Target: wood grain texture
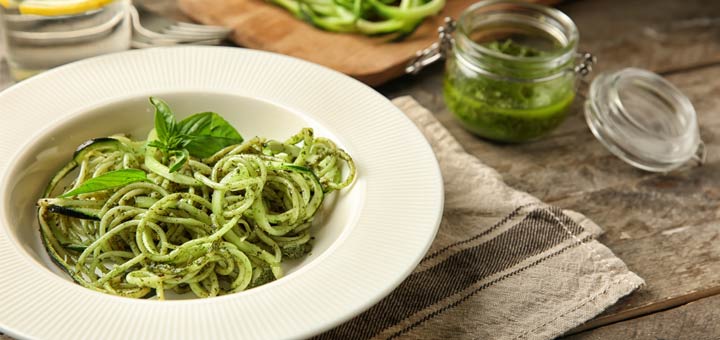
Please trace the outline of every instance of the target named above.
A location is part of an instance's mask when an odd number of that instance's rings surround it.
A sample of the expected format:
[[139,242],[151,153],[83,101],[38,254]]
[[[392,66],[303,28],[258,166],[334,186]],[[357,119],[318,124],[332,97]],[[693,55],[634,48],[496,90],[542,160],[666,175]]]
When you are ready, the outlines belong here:
[[712,93],[720,93],[720,66],[690,72],[674,74],[668,78],[690,97],[698,110],[702,136],[708,147],[708,162],[704,166],[685,169],[667,175],[651,174],[634,169],[613,156],[596,141],[586,126],[578,104],[574,108],[574,113],[562,127],[546,139],[534,143],[519,145],[498,145],[480,140],[463,130],[443,107],[442,98],[428,85],[413,90],[414,94],[430,107],[435,106],[438,117],[467,150],[501,172],[510,185],[528,191],[546,201],[562,207],[582,212],[603,227],[607,232],[599,239],[617,254],[635,272],[646,280],[647,286],[625,299],[585,326],[593,327],[671,307],[720,292],[720,247],[716,247],[720,237],[720,118],[717,114],[720,98]]
[[[426,20],[413,34],[399,42],[390,42],[387,37],[368,37],[355,34],[340,34],[320,30],[294,17],[283,9],[261,0],[179,0],[180,7],[188,16],[202,23],[234,27],[232,38],[238,45],[290,55],[314,62],[334,69],[354,77],[370,85],[377,85],[403,74],[406,65],[416,52],[429,46],[437,40],[437,28],[442,25],[444,16],[456,17],[468,6],[477,0],[449,0],[441,13]],[[559,0],[533,0],[533,2],[555,3]]]
[[581,37],[580,47],[597,55],[600,61],[596,69],[600,71],[629,67],[641,67],[664,73],[680,71],[693,67],[717,63],[720,58],[720,1],[696,0],[673,1],[661,0],[656,1],[644,0],[605,0],[603,1],[574,1],[560,5],[560,9],[569,14],[578,25]]
[[717,339],[720,332],[720,325],[717,321],[720,317],[720,296],[713,296],[658,313],[599,328],[592,331],[585,332],[562,338],[564,340],[604,340],[608,339],[641,340],[651,339],[660,340],[704,340]]
[[[582,212],[607,230],[600,240],[611,248],[635,272],[646,280],[647,286],[625,299],[585,326],[590,328],[679,305],[720,292],[720,192],[720,95],[720,65],[717,54],[720,49],[720,27],[704,19],[710,16],[720,17],[720,3],[693,1],[679,3],[669,0],[651,2],[610,0],[606,1],[577,1],[559,6],[578,23],[582,37],[581,47],[597,54],[601,62],[595,71],[609,71],[632,65],[662,72],[691,99],[698,113],[702,137],[708,145],[708,161],[706,166],[685,168],[668,175],[653,174],[634,169],[609,153],[592,135],[586,125],[579,100],[574,104],[571,115],[561,127],[543,140],[521,145],[499,145],[476,138],[461,127],[447,110],[442,97],[442,67],[437,65],[424,74],[397,80],[378,89],[390,97],[408,94],[415,96],[419,102],[435,112],[438,118],[468,151],[502,173],[507,183],[556,205]],[[659,48],[664,42],[643,36],[644,31],[665,32],[673,38],[666,48]],[[693,26],[685,23],[707,23],[706,30],[673,28]]]

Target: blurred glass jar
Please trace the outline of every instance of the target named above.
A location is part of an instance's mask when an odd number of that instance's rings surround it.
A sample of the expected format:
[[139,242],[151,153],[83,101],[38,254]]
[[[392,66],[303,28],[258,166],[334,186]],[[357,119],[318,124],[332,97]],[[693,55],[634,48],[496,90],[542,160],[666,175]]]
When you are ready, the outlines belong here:
[[116,0],[56,1],[28,0],[19,2],[15,0],[0,0],[0,29],[4,39],[6,55],[12,77],[16,80],[21,80],[48,69],[77,60],[103,54],[126,50],[130,48],[131,32],[131,24],[129,18],[129,0]]

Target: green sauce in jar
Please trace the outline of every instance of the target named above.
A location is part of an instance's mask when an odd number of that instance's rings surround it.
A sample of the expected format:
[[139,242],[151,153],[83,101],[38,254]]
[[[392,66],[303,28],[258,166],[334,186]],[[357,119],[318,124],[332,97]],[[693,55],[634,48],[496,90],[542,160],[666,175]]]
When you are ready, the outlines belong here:
[[476,3],[462,13],[458,21],[452,48],[448,54],[444,82],[444,96],[448,108],[466,129],[482,137],[503,142],[523,142],[537,139],[559,126],[565,118],[575,96],[575,74],[573,70],[578,39],[577,29],[570,19],[558,10],[543,6],[502,0]]
[[[444,94],[447,106],[466,128],[479,136],[503,142],[521,142],[536,139],[557,127],[565,118],[568,107],[572,104],[575,92],[574,79],[572,75],[558,77],[550,80],[538,82],[498,79],[483,75],[466,76],[456,60],[449,60],[444,82]],[[508,39],[501,43],[497,41],[488,44],[489,48],[517,56],[541,56],[542,52],[515,43]]]

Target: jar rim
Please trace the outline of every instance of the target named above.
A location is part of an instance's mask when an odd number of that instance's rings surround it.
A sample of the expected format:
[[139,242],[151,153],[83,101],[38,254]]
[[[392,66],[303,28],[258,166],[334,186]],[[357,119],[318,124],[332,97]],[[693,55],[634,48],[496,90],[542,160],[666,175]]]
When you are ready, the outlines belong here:
[[[575,58],[579,37],[578,29],[572,19],[560,10],[543,5],[515,0],[484,0],[476,3],[464,10],[458,18],[457,27],[457,32],[460,36],[461,44],[465,45],[482,57],[488,57],[500,62],[511,63],[521,63],[535,65],[539,68],[548,66],[551,68],[563,66],[571,62]],[[518,9],[525,10],[542,18],[550,18],[561,25],[562,29],[558,30],[564,39],[560,42],[562,46],[548,55],[534,56],[517,56],[506,54],[483,45],[469,38],[468,25],[474,15],[483,10],[497,5],[510,5],[512,9]],[[537,25],[537,28],[553,36],[547,29]],[[500,11],[511,11],[504,9]]]

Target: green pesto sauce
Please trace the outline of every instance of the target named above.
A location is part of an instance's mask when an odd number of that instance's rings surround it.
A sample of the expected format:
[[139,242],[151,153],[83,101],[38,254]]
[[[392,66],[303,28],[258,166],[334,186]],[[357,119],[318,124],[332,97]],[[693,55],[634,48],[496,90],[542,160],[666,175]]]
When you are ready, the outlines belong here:
[[536,57],[545,55],[546,53],[536,49],[515,42],[511,39],[507,39],[503,41],[493,41],[484,45],[489,48],[502,53],[508,55],[519,57]]
[[[451,58],[448,63],[444,81],[444,96],[448,107],[466,128],[479,136],[502,142],[522,142],[536,139],[554,129],[564,120],[568,107],[572,104],[574,97],[574,76],[569,74],[542,83],[516,82],[495,79],[476,74],[469,75]],[[516,56],[541,56],[543,52],[515,43],[509,39],[502,42],[495,41],[485,46],[501,52]]]

